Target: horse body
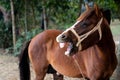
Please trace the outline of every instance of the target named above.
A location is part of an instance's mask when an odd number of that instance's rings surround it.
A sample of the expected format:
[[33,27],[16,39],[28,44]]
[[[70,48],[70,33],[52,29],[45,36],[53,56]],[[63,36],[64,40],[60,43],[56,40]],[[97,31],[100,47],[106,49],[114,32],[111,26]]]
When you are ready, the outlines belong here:
[[[30,44],[29,47],[29,56],[34,69],[36,73],[36,75],[40,76],[43,75],[42,79],[39,80],[42,80],[45,75],[45,74],[47,70],[48,65],[51,64],[53,68],[59,72],[60,73],[67,76],[71,77],[75,77],[79,78],[82,77],[81,73],[78,68],[78,67],[75,62],[72,56],[69,56],[69,57],[64,54],[67,48],[67,44],[66,42],[66,47],[62,48],[62,49],[60,48],[58,43],[55,41],[57,36],[61,33],[61,31],[55,30],[46,30],[45,32],[41,33],[32,39]],[[110,77],[111,76],[113,71],[115,67],[114,68],[112,67],[115,62],[114,60],[112,65],[110,65],[112,57],[110,56],[115,57],[115,53],[112,53],[107,50],[105,50],[109,52],[103,53],[102,49],[100,50],[98,46],[99,45],[95,45],[83,51],[81,51],[74,55],[75,56],[77,56],[77,59],[79,63],[80,68],[81,68],[83,75],[89,78],[91,77],[96,78],[98,76],[102,77],[101,76],[105,77],[108,76],[108,72]],[[93,80],[98,80],[96,79],[90,79]],[[111,72],[111,68],[113,68],[112,70]],[[103,48],[104,50],[104,45]],[[108,66],[110,67],[105,67]],[[99,70],[99,75],[98,73]],[[101,72],[104,71],[106,72]],[[43,35],[44,33],[44,37]],[[106,62],[107,60],[107,64]]]
[[[96,8],[91,9],[87,8],[86,12],[81,15],[76,23],[70,28],[63,32],[58,30],[48,30],[44,31],[33,38],[25,47],[21,53],[20,64],[19,62],[21,80],[29,80],[29,67],[27,59],[28,57],[32,65],[32,66],[35,72],[36,78],[36,80],[43,80],[48,69],[48,66],[51,65],[55,70],[61,74],[72,77],[80,78],[83,77],[89,80],[109,80],[109,79],[116,67],[117,63],[117,59],[115,53],[115,46],[112,34],[110,30],[109,25],[103,15],[101,19],[101,13],[98,8],[94,7]],[[64,47],[61,48],[59,45],[60,42],[65,43]],[[69,56],[67,56],[65,55],[66,51],[70,54],[73,54]],[[72,47],[70,47],[71,45],[69,44],[72,44]],[[57,40],[56,42],[56,38],[57,36]],[[78,64],[76,62],[77,60]],[[79,44],[78,46],[76,45]],[[80,50],[79,48],[80,46]]]
[[[71,46],[72,44],[72,47],[70,50],[67,50],[67,54],[65,55],[75,55],[77,51],[78,56],[80,54],[84,54],[78,57],[80,58],[84,58],[83,59],[82,61],[78,61],[80,64],[83,61],[83,65],[85,65],[85,68],[83,68],[81,67],[81,70],[85,70],[86,74],[84,74],[88,79],[93,80],[109,80],[109,79],[116,67],[117,63],[117,61],[115,51],[115,45],[112,34],[110,30],[109,24],[104,16],[102,11],[99,9],[97,5],[94,5],[94,8],[90,8],[87,4],[86,7],[86,11],[83,13],[81,15],[78,19],[76,23],[74,25],[67,29],[59,35],[58,35],[56,39],[58,43],[70,43],[71,45],[68,46]],[[90,52],[89,50],[91,50],[91,54]],[[78,65],[80,66],[82,65]]]
[[[74,64],[74,62],[72,58],[73,57],[68,57],[64,55],[64,53],[66,49],[66,48],[61,49],[56,41],[55,41],[57,36],[61,33],[61,31],[55,30],[46,30],[45,32],[41,33],[32,39],[30,44],[29,47],[29,56],[32,63],[33,63],[33,69],[34,67],[34,66],[38,66],[38,65],[40,66],[36,69],[34,70],[39,71],[44,67],[45,67],[45,65],[47,70],[47,66],[50,64],[57,70],[58,70],[59,73],[61,73],[71,76],[75,76],[80,74],[81,73],[77,70],[79,69],[76,69],[75,65],[70,65],[73,64]],[[41,35],[44,34],[44,36]],[[39,68],[40,70],[38,70]],[[47,71],[46,69],[45,71]],[[66,45],[67,47],[67,44]]]

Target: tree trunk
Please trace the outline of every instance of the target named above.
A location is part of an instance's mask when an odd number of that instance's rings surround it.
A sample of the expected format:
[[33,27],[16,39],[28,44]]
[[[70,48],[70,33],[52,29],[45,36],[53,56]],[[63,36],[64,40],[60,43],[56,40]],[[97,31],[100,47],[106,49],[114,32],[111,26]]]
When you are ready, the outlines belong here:
[[81,13],[81,11],[83,0],[79,0],[79,10],[80,8],[79,17]]
[[43,13],[44,25],[44,30],[48,29],[47,28],[47,23],[46,12],[44,5],[43,8]]
[[45,6],[46,4],[46,0],[43,0],[42,11],[43,21],[44,25],[42,26],[44,26],[44,30],[46,30],[48,26],[47,25],[48,23],[46,14],[46,10]]
[[36,24],[35,11],[34,6],[35,6],[31,0],[31,5],[32,13],[33,23],[33,27],[37,26],[36,25]]
[[25,0],[25,7],[24,5],[25,9],[25,39],[26,39],[28,27],[27,18],[27,9],[28,5],[27,4],[27,0]]
[[15,48],[16,40],[15,27],[15,20],[14,11],[14,7],[13,0],[10,0],[11,10],[12,22],[12,28],[13,40],[13,47],[15,53]]

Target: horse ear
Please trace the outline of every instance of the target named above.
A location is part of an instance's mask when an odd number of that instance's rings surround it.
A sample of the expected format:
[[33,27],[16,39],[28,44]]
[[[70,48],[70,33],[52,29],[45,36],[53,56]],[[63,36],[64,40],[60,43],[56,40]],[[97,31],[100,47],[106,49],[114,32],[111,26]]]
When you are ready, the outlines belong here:
[[99,8],[97,4],[94,4],[94,8],[97,15],[99,14]]
[[87,10],[91,9],[90,8],[88,4],[85,5],[86,9]]
[[102,17],[100,16],[104,16],[103,15],[97,4],[94,4],[94,8],[97,16]]

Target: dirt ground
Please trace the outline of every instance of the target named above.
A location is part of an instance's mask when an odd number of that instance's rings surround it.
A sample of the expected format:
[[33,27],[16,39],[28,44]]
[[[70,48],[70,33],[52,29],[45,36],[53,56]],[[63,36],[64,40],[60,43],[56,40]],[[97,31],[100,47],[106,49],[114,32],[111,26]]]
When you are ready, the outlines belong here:
[[[0,49],[0,80],[19,80],[19,76],[18,63],[18,58],[11,55],[7,55],[3,54],[6,53],[4,50]],[[53,79],[51,74],[47,74],[45,78],[45,80],[53,80]],[[76,79],[65,77],[64,80],[78,80],[80,79]],[[31,69],[32,75],[32,79],[30,80],[34,80],[35,75],[34,74],[32,68]],[[116,38],[116,35],[115,38],[114,36],[115,40],[119,40],[120,42],[120,36],[119,34]],[[115,79],[110,79],[113,80],[117,80]]]
[[[19,76],[18,63],[18,58],[10,55],[6,55],[2,54],[2,56],[0,53],[0,80],[19,80]],[[51,74],[47,74],[45,78],[45,80],[53,80],[53,76]],[[66,77],[65,76],[64,80],[79,80],[75,78],[73,78],[75,79]],[[34,80],[35,76],[33,71],[31,67],[32,77],[31,76],[32,79],[30,80]]]
[[18,80],[18,74],[19,76],[18,71],[18,62],[17,58],[14,57],[9,55],[0,55],[0,80]]

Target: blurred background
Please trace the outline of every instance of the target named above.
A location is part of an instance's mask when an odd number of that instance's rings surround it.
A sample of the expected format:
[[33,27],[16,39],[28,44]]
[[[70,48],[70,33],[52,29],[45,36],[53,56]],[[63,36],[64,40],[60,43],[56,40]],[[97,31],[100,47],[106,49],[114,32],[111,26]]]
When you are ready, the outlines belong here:
[[[97,3],[101,8],[105,9],[109,9],[111,13],[111,22],[110,26],[115,40],[117,46],[116,49],[118,60],[120,59],[120,55],[119,57],[120,51],[120,0],[0,0],[0,64],[1,67],[3,66],[2,64],[6,65],[5,61],[9,63],[11,59],[11,62],[15,63],[15,65],[17,65],[17,61],[16,57],[12,57],[19,55],[19,53],[24,42],[28,41],[37,34],[47,29],[58,29],[63,30],[69,27],[74,24],[74,23],[81,13],[85,10],[84,5],[84,4],[88,3],[91,7],[95,3]],[[113,76],[112,80],[119,80],[120,78],[120,70],[118,69],[117,69]],[[1,73],[0,75],[0,80],[8,80],[6,79],[1,79]],[[16,79],[7,79],[10,80],[16,80],[19,78],[14,78]],[[0,67],[0,71],[4,70],[2,67],[1,69]],[[12,65],[14,64],[9,64],[9,66]],[[17,68],[14,69],[17,71]],[[2,74],[5,75],[7,74]]]

